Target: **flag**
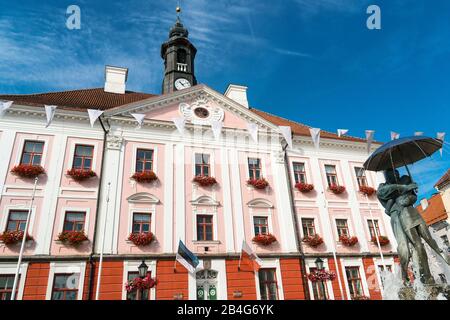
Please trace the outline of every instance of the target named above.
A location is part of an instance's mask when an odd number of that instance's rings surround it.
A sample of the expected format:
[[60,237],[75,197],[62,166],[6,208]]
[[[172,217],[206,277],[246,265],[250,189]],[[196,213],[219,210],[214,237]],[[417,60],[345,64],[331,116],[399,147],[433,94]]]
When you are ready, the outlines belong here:
[[5,102],[0,102],[0,116],[3,116],[7,109],[10,108],[13,103],[13,101],[3,101]]
[[199,260],[197,256],[193,253],[185,246],[181,240],[179,242],[178,250],[176,256],[176,261],[177,261],[185,267],[190,273],[194,273],[199,263]]
[[93,127],[97,119],[102,115],[104,111],[97,110],[93,109],[87,109],[89,116],[91,127]]
[[371,130],[367,130],[365,131],[366,135],[367,145],[367,151],[369,155],[370,153],[371,147],[374,137],[374,135],[375,131]]
[[221,133],[223,125],[223,122],[221,121],[212,121],[212,123],[211,124],[213,133],[216,140],[219,140]]
[[[444,142],[445,137],[446,133],[444,132],[438,132],[437,135],[437,139],[442,140]],[[441,147],[440,152],[441,158],[443,155],[443,147],[442,149]]]
[[291,148],[292,150],[292,131],[290,126],[279,126],[279,129],[281,133],[286,141],[290,149]]
[[247,123],[247,128],[254,142],[257,143],[258,141],[258,128],[257,124],[253,123]]
[[419,132],[415,132],[414,135],[415,136],[423,136],[424,134],[424,132],[423,132],[417,131]]
[[314,145],[316,149],[319,149],[320,143],[320,135],[321,129],[319,128],[309,128],[310,132]]
[[50,125],[52,121],[55,114],[55,113],[57,106],[51,105],[45,105],[46,119],[47,119],[46,128]]
[[258,257],[256,253],[254,253],[250,246],[244,240],[242,244],[242,248],[240,258],[239,265],[239,269],[242,271],[253,271],[251,272],[257,271],[260,269],[262,262],[260,258]]
[[396,140],[400,138],[400,134],[395,132],[391,131],[391,140]]
[[174,123],[177,129],[180,133],[180,134],[184,135],[185,129],[185,121],[186,121],[184,117],[175,117],[177,118],[172,118],[172,120]]
[[138,123],[138,128],[141,128],[145,117],[145,114],[140,114],[132,113],[131,115],[133,116]]
[[340,137],[348,133],[349,130],[347,129],[338,129],[337,132],[338,133],[338,137]]

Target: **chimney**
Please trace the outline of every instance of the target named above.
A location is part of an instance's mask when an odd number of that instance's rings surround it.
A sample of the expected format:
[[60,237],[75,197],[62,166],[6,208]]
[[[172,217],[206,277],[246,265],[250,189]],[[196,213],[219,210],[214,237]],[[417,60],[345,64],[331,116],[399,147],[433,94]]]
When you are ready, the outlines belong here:
[[230,84],[227,89],[225,93],[225,96],[231,99],[247,108],[249,108],[249,106],[247,98],[247,91],[248,87],[238,85]]
[[106,92],[120,94],[125,94],[125,84],[127,80],[128,70],[127,68],[116,67],[112,66],[105,66],[105,82],[104,91]]

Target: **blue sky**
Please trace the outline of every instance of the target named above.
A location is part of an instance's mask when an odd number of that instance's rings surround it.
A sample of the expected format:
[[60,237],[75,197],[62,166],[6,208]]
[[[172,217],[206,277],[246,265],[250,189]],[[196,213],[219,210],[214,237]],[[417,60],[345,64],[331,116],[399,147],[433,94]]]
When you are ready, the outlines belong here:
[[[450,1],[404,0],[376,1],[356,0],[182,0],[182,21],[188,27],[192,41],[197,46],[196,73],[198,80],[223,93],[230,82],[248,85],[250,105],[316,127],[332,131],[338,128],[349,128],[352,135],[363,136],[366,129],[373,129],[377,140],[387,141],[391,130],[405,136],[419,130],[433,137],[437,131],[450,131]],[[144,0],[20,1],[0,0],[0,93],[29,93],[103,86],[105,64],[129,67],[128,90],[160,93],[163,65],[159,55],[160,45],[167,37],[170,26],[174,23],[176,0]],[[446,148],[443,159],[437,156],[414,166],[415,178],[430,192],[434,183],[450,164],[450,148]],[[379,4],[382,15],[382,30],[367,30],[366,25],[366,10],[369,4]],[[65,27],[67,6],[75,4],[81,8],[81,30],[69,30]]]

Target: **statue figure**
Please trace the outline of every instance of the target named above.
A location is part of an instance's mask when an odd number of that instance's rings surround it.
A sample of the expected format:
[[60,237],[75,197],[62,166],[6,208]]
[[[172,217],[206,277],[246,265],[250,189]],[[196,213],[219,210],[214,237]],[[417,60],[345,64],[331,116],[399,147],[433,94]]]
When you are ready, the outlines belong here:
[[397,250],[400,258],[402,277],[405,283],[409,283],[408,266],[411,256],[411,247],[416,253],[419,266],[419,273],[423,284],[433,284],[434,280],[430,271],[427,254],[422,239],[435,251],[440,255],[442,252],[433,238],[423,218],[413,205],[417,200],[417,196],[415,191],[418,187],[416,183],[413,183],[409,176],[404,176],[400,178],[398,170],[387,170],[385,173],[386,183],[380,184],[377,193],[378,198],[385,209],[385,211],[391,218],[391,223],[394,234],[398,244]]

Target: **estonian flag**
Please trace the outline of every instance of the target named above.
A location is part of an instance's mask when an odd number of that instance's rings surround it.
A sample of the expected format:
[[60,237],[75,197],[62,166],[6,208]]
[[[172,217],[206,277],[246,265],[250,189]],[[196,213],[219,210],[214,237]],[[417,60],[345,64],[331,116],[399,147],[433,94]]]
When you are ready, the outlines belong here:
[[176,256],[176,261],[177,261],[185,267],[190,273],[194,273],[197,266],[198,266],[199,262],[199,261],[198,257],[194,254],[185,246],[181,240],[180,239],[178,250]]

